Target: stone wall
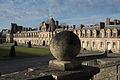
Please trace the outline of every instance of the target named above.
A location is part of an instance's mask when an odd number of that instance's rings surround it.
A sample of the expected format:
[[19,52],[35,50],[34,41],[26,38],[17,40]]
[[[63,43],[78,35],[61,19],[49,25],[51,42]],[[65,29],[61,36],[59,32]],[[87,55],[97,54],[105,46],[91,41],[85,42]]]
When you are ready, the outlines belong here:
[[92,60],[86,61],[82,63],[83,65],[94,66],[95,68],[95,66],[100,68],[100,72],[98,74],[94,75],[93,80],[120,80],[120,61],[113,61],[112,59],[108,61],[103,61],[99,59],[95,59],[97,60]]
[[94,80],[116,80],[120,80],[120,79],[118,79],[118,74],[116,73],[120,70],[117,69],[117,66],[113,66],[109,67],[100,69],[100,73],[99,73],[94,76]]

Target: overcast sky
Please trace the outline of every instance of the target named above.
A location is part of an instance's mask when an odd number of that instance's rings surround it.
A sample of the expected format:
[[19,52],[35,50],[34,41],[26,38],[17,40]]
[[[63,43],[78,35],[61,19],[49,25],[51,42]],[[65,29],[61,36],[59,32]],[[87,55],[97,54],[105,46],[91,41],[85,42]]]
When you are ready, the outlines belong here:
[[43,20],[47,20],[48,17],[51,16],[56,20],[60,21],[60,23],[64,23],[72,25],[73,24],[74,24],[78,25],[82,23],[83,24],[93,24],[97,23],[101,21],[106,21],[104,20],[108,17],[112,18],[110,19],[112,20],[116,18],[116,19],[120,19],[120,0],[0,0],[0,31],[4,28],[10,28],[10,24],[11,22],[15,22],[19,25],[21,25],[27,27],[38,27]]

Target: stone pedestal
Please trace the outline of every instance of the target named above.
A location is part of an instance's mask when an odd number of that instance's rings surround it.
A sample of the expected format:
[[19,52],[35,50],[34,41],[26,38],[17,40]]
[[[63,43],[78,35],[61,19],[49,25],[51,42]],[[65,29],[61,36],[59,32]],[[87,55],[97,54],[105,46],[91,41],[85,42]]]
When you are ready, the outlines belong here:
[[49,63],[49,68],[54,68],[54,69],[66,71],[71,70],[76,70],[81,66],[81,62],[79,61],[62,61],[54,60],[50,60]]

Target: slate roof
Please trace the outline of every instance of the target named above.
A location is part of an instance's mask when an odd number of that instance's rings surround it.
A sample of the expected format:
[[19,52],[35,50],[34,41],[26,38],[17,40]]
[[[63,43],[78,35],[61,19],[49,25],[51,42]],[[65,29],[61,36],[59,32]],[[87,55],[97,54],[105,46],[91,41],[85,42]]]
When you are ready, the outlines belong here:
[[104,27],[105,30],[109,28],[111,30],[115,28],[118,30],[120,30],[120,25],[109,25]]
[[82,30],[88,30],[89,29],[90,30],[94,30],[95,28],[98,32],[100,29],[99,27],[94,26],[92,27],[83,27]]
[[[39,32],[43,32],[40,30],[36,30],[38,31],[23,31],[20,33],[32,33]],[[17,33],[19,33],[18,31]]]

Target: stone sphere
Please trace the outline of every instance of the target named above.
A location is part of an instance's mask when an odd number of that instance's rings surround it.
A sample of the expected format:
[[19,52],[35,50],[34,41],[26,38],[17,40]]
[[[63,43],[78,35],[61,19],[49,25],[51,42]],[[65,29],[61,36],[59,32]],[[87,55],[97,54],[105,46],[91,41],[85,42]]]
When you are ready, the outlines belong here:
[[52,54],[57,60],[62,61],[70,61],[78,55],[76,54],[79,54],[81,47],[80,39],[78,38],[79,37],[72,32],[70,31],[63,31],[61,32],[56,34],[52,39],[50,43],[50,50]]

